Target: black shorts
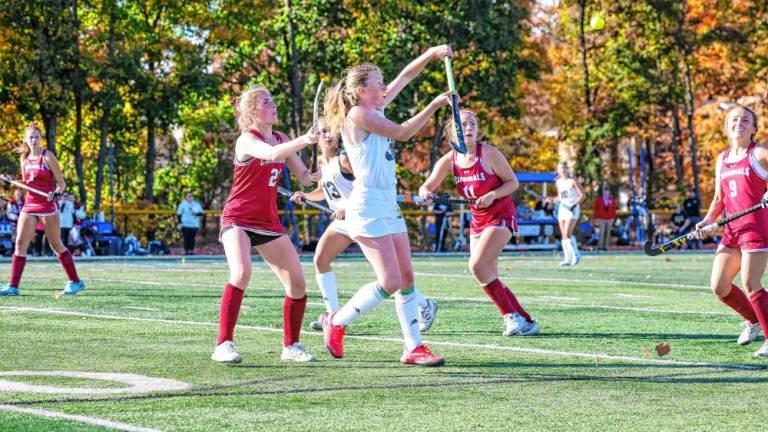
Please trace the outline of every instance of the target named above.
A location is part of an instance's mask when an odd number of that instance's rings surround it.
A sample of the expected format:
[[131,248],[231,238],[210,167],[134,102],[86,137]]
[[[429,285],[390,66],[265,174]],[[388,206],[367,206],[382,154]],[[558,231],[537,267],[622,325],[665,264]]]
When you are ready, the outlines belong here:
[[221,239],[224,233],[229,230],[234,228],[238,228],[242,230],[246,233],[249,238],[252,247],[262,245],[277,239],[283,236],[283,234],[276,233],[258,232],[252,231],[239,226],[226,226],[221,229],[219,238]]

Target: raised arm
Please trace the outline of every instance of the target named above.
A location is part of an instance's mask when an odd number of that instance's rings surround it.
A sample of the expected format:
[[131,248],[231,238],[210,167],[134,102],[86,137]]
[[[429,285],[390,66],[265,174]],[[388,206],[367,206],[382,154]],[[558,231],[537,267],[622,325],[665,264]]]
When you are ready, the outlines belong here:
[[375,110],[359,106],[353,107],[350,111],[348,117],[360,129],[399,141],[406,141],[413,137],[424,125],[439,108],[450,103],[450,92],[446,92],[436,98],[423,110],[402,124],[398,124],[379,115]]
[[238,156],[248,156],[257,158],[263,160],[274,161],[286,159],[308,145],[317,142],[318,135],[312,131],[293,140],[272,146],[261,140],[249,133],[241,135],[238,139],[236,145]]
[[429,176],[419,189],[419,195],[424,196],[434,192],[440,185],[450,172],[452,160],[452,152],[449,152],[441,157],[435,165]]
[[453,58],[453,51],[449,45],[441,45],[430,48],[406,66],[400,73],[387,87],[387,91],[385,99],[384,107],[394,100],[403,89],[407,85],[416,77],[420,74],[428,63],[433,60],[441,60],[447,56]]

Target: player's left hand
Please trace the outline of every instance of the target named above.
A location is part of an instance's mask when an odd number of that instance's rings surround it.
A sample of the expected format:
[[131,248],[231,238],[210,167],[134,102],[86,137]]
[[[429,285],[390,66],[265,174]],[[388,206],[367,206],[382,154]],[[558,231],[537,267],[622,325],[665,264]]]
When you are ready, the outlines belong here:
[[490,206],[494,201],[495,199],[494,193],[493,191],[486,194],[479,198],[475,201],[475,206],[478,208],[486,208]]
[[320,170],[317,171],[313,173],[308,173],[308,179],[312,182],[316,183],[317,182],[321,180],[322,174]]
[[47,196],[47,200],[50,202],[51,201],[56,201],[61,197],[61,193],[59,192],[53,191],[55,192],[49,192]]
[[337,220],[343,220],[345,217],[345,209],[340,209],[335,211],[331,214],[331,218]]
[[305,198],[305,194],[302,192],[298,191],[293,193],[293,194],[290,198],[290,200],[296,204],[303,205]]
[[453,58],[454,54],[451,46],[446,44],[447,45],[442,45],[431,47],[429,51],[432,51],[432,58],[436,60],[441,60],[445,57]]

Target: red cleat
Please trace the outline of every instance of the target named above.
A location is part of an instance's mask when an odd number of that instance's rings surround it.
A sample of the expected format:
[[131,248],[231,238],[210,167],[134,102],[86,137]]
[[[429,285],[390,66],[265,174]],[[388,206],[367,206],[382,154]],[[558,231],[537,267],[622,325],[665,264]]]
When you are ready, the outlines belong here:
[[346,326],[334,326],[332,323],[333,314],[323,313],[321,316],[321,321],[325,344],[327,349],[332,356],[336,358],[340,358],[344,357],[343,340],[345,334]]
[[400,361],[405,364],[412,364],[424,366],[442,366],[445,362],[444,358],[433,354],[426,345],[421,345],[409,352],[405,349]]

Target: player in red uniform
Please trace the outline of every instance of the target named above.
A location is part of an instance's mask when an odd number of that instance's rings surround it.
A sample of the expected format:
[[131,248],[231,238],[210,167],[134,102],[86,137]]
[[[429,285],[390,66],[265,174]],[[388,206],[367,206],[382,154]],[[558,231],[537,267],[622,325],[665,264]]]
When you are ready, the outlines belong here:
[[277,189],[285,165],[306,186],[317,180],[317,176],[311,175],[296,153],[306,146],[317,141],[318,135],[313,131],[292,141],[284,134],[271,129],[277,121],[277,108],[269,92],[262,85],[244,92],[237,103],[238,121],[242,133],[236,141],[233,184],[221,217],[220,238],[223,244],[230,271],[230,278],[224,289],[220,309],[219,334],[212,360],[225,363],[238,363],[243,360],[233,344],[233,333],[245,291],[251,276],[251,248],[255,247],[261,257],[275,273],[285,288],[283,311],[284,339],[281,360],[307,362],[315,359],[299,342],[302,323],[307,301],[303,271],[296,251],[280,223],[276,200]]
[[[724,234],[715,256],[711,279],[711,288],[721,301],[745,318],[745,328],[738,339],[738,344],[745,345],[755,341],[762,327],[763,334],[768,334],[768,293],[760,283],[768,262],[768,209],[763,209],[733,221],[725,226]],[[758,203],[768,197],[767,187],[768,177],[768,146],[754,142],[757,125],[756,114],[747,108],[738,106],[729,111],[723,126],[729,142],[729,148],[717,157],[715,195],[706,216],[696,227],[701,237],[707,235],[701,228],[714,222],[722,213],[735,214]],[[743,284],[749,293],[749,299],[732,281],[740,271]],[[758,357],[768,357],[768,341],[754,354]]]
[[504,336],[526,336],[539,334],[538,324],[522,307],[512,292],[498,279],[498,257],[517,229],[514,203],[510,195],[520,185],[508,161],[495,147],[478,142],[479,134],[476,118],[472,111],[462,109],[461,118],[465,141],[468,151],[463,155],[451,150],[438,161],[429,177],[419,190],[419,194],[429,199],[449,173],[453,173],[459,194],[465,198],[477,200],[470,207],[472,214],[469,269],[498,308],[504,318],[505,325]]
[[84,283],[79,279],[71,253],[64,245],[61,240],[59,212],[57,200],[66,187],[62,173],[54,154],[41,147],[42,135],[40,130],[34,122],[26,128],[24,142],[20,147],[22,177],[24,183],[31,187],[47,193],[47,197],[28,192],[18,219],[15,252],[12,258],[9,283],[0,292],[0,296],[19,296],[19,285],[26,262],[26,253],[34,234],[38,219],[42,222],[46,237],[66,273],[68,282],[61,294],[68,295],[75,295],[84,288]]

